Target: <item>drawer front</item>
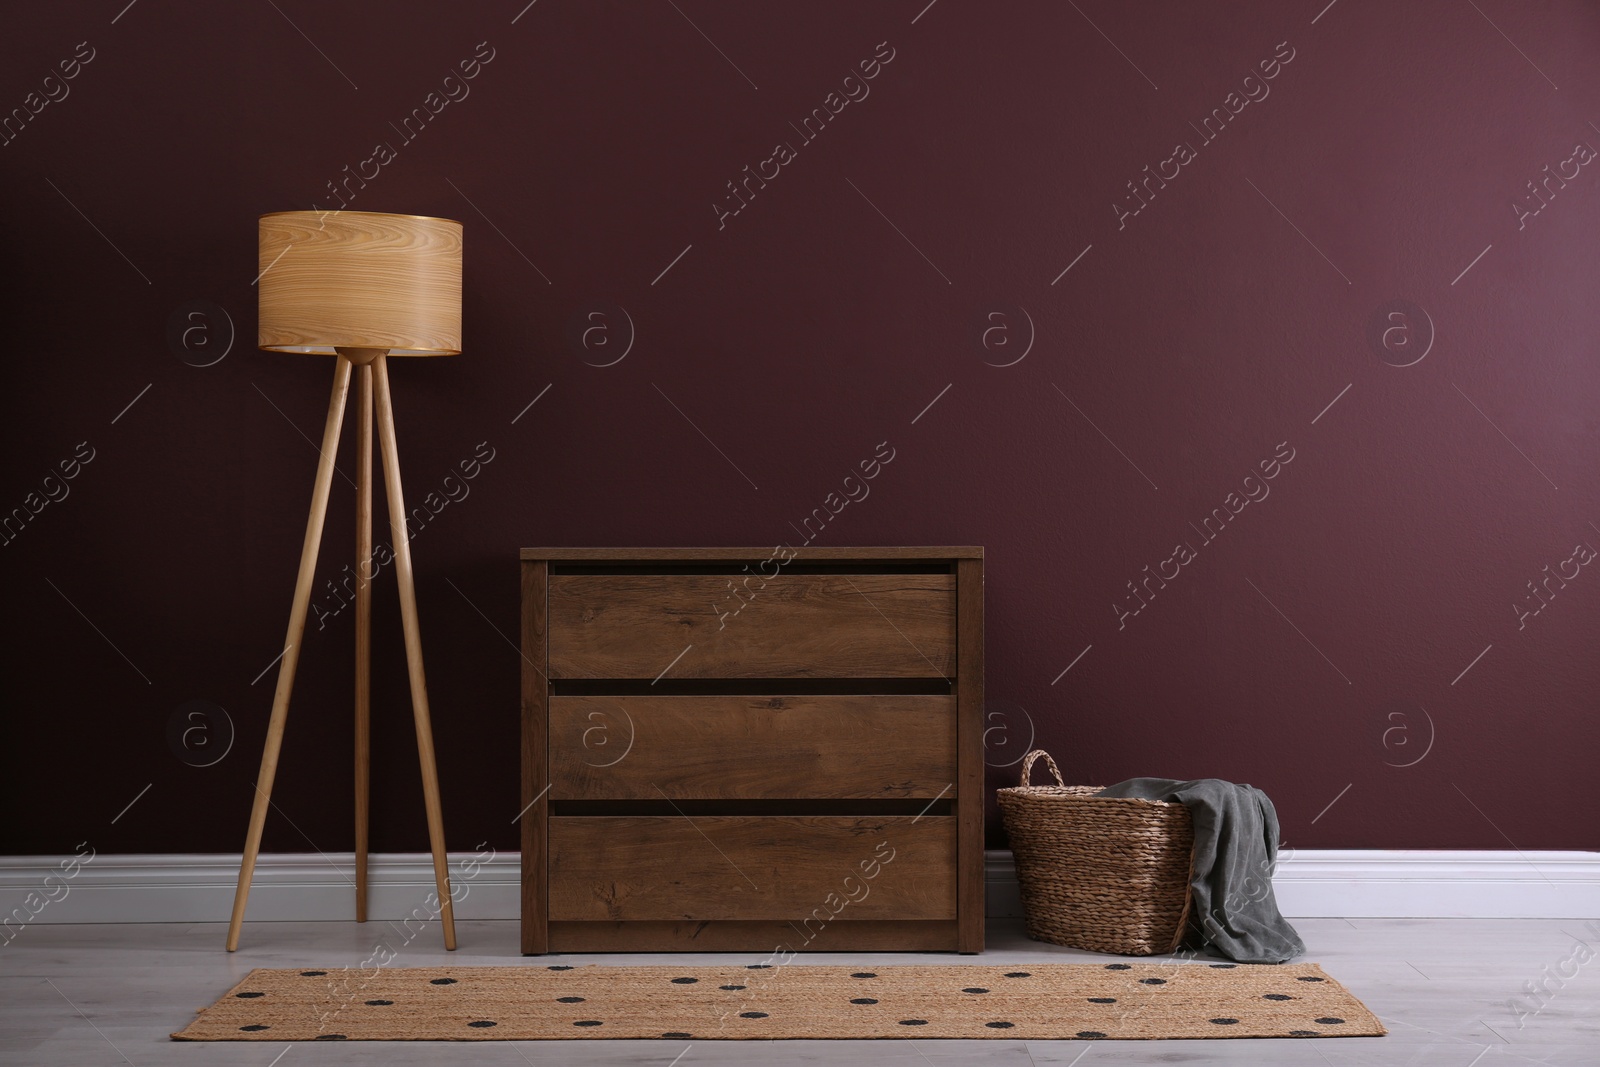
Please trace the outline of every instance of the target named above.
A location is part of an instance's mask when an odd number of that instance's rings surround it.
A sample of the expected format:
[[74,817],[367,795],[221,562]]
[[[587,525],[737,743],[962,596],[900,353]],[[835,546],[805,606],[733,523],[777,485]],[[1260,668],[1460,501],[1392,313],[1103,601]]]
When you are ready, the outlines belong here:
[[565,696],[550,698],[550,794],[554,800],[881,798],[955,797],[957,776],[955,698],[935,695],[811,695],[771,697],[733,696]]
[[833,923],[813,917],[787,920],[737,921],[553,922],[549,928],[550,952],[563,953],[620,952],[756,952],[764,955],[782,950],[831,952],[848,951],[957,951],[959,942],[956,920],[847,920],[848,909]]
[[548,581],[550,678],[659,679],[790,677],[837,678],[952,678],[955,672],[955,574],[793,574],[767,578],[720,575],[552,575]]
[[558,921],[760,920],[953,919],[956,914],[956,825],[951,817],[575,817],[549,819],[549,920]]

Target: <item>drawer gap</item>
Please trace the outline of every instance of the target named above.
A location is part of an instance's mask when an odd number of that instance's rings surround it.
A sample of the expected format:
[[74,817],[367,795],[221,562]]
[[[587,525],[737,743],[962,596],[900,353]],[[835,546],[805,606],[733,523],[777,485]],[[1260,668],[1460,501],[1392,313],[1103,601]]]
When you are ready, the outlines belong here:
[[661,696],[682,695],[773,696],[802,695],[950,695],[953,691],[952,679],[945,678],[886,678],[852,679],[830,678],[752,678],[661,679],[655,682],[644,679],[551,679],[548,684],[550,696]]
[[724,816],[922,816],[935,817],[953,815],[955,801],[949,792],[941,798],[782,799],[692,800],[552,800],[549,804],[551,816],[677,817]]

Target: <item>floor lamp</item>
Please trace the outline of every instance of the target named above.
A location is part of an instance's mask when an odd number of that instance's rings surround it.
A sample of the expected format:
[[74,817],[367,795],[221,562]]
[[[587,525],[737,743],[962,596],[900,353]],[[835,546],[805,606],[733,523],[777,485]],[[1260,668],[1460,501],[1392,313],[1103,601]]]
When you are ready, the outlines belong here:
[[290,617],[226,943],[229,952],[237,946],[270,798],[306,622],[340,434],[352,375],[358,376],[357,545],[355,724],[356,921],[366,921],[370,757],[369,742],[372,543],[371,531],[374,399],[427,818],[445,948],[456,948],[440,800],[387,366],[388,356],[449,356],[460,353],[462,225],[453,220],[387,213],[299,211],[262,215],[259,221],[259,347],[267,351],[334,355],[336,367]]

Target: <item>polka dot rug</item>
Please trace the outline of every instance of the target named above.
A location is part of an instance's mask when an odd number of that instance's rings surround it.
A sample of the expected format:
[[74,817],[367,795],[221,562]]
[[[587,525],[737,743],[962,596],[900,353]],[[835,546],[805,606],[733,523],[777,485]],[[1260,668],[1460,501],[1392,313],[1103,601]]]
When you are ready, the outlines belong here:
[[1381,1036],[1387,1031],[1364,1005],[1316,964],[1264,965],[1171,962],[1049,965],[888,965],[869,968],[795,964],[646,967],[531,963],[523,966],[300,970],[256,969],[173,1038],[180,1040],[524,1040],[584,1038],[731,1040],[917,1038],[1080,1040]]

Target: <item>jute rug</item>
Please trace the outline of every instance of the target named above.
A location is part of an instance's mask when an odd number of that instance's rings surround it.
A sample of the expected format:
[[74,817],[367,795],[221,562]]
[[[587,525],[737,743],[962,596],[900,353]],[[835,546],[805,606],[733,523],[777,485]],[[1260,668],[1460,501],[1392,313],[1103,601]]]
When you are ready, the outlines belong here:
[[501,966],[355,970],[255,970],[173,1038],[181,1040],[523,1040],[588,1038],[730,1040],[915,1038],[1128,1039],[1377,1036],[1387,1032],[1361,1002],[1314,964],[1282,965],[1117,963],[1061,965],[891,965],[867,969],[833,966]]

